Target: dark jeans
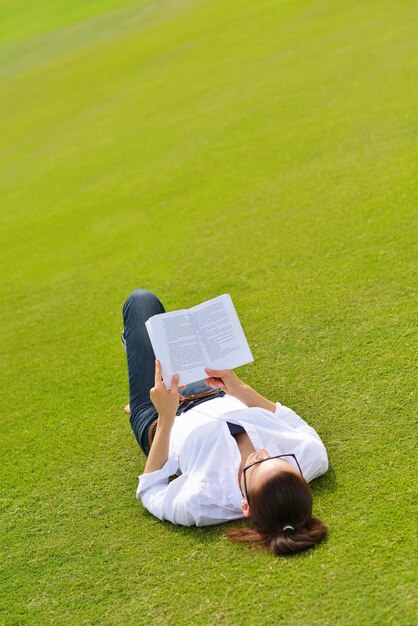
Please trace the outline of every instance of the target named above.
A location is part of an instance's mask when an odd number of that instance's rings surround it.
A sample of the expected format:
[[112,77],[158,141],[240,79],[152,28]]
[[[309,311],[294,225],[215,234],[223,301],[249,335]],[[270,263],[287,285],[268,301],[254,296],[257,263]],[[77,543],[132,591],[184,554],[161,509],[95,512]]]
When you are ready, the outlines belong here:
[[[126,301],[123,308],[124,332],[126,343],[126,348],[129,382],[130,408],[131,412],[130,421],[132,429],[139,444],[146,456],[149,452],[149,430],[151,425],[158,416],[156,411],[150,399],[150,390],[154,385],[155,357],[146,328],[145,323],[151,316],[165,312],[163,305],[153,293],[142,289],[134,290]],[[177,415],[211,398],[224,395],[221,389],[212,390],[201,380],[186,386],[180,393],[186,398],[203,392],[214,391],[212,396],[183,402],[177,413]]]

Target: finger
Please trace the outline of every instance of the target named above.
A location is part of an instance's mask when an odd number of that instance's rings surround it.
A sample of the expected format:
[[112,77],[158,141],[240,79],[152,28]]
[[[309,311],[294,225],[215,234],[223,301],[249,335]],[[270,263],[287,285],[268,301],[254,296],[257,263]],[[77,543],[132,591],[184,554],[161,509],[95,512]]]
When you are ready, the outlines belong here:
[[210,387],[215,388],[224,387],[226,386],[223,380],[218,378],[214,378],[210,377],[212,378],[205,379],[205,384]]
[[208,368],[205,370],[211,377],[220,378],[229,374],[231,370],[215,370]]
[[161,368],[159,360],[156,359],[155,364],[155,385],[156,385],[162,381]]
[[178,374],[174,374],[173,378],[172,379],[170,393],[175,394],[173,395],[178,395],[178,388],[179,378],[180,378]]

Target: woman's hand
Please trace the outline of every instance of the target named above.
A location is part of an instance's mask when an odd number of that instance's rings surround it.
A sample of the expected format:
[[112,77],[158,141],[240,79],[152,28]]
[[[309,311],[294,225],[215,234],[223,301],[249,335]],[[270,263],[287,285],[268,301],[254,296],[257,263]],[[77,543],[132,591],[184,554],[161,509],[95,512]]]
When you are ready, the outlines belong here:
[[205,381],[206,385],[215,388],[220,388],[225,391],[228,395],[235,397],[248,407],[258,407],[274,413],[276,409],[275,403],[262,396],[248,385],[239,379],[237,375],[231,370],[217,370],[205,369],[209,376]]
[[179,375],[175,374],[173,377],[170,390],[167,390],[162,379],[160,362],[156,359],[155,366],[155,385],[150,391],[150,398],[158,413],[159,417],[159,427],[164,426],[172,426],[179,404],[179,394],[178,389]]
[[144,473],[150,473],[161,469],[168,460],[169,445],[172,428],[179,403],[178,385],[179,379],[178,373],[174,375],[172,381],[170,391],[167,390],[162,379],[160,362],[156,359],[155,368],[155,385],[150,391],[150,397],[158,413],[158,424],[157,428],[144,469]]
[[219,388],[229,395],[234,396],[240,395],[242,389],[245,385],[232,370],[213,370],[207,368],[206,371],[209,376],[205,381],[206,385],[213,388]]

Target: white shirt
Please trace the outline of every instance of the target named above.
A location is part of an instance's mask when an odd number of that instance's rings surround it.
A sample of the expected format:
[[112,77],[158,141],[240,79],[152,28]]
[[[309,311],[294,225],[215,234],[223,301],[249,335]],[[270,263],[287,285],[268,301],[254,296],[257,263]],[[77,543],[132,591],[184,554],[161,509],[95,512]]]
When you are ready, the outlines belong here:
[[[259,408],[247,408],[241,401],[226,395],[205,402],[176,417],[170,437],[169,458],[160,470],[140,475],[137,496],[147,510],[159,519],[186,526],[202,526],[218,524],[243,517],[241,505],[243,499],[238,481],[238,475],[241,459],[237,443],[231,435],[226,422],[237,423],[244,427],[255,449],[265,448],[271,456],[282,454],[295,454],[305,478],[308,482],[328,471],[328,460],[326,450],[316,431],[289,408],[277,403],[275,413]],[[169,477],[178,476],[169,483]]]

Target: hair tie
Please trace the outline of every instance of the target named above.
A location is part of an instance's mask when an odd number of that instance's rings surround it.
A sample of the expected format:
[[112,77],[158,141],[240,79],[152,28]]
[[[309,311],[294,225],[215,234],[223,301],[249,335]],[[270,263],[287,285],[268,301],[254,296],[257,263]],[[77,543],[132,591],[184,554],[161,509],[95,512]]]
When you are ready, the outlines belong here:
[[287,531],[294,532],[295,529],[294,528],[292,525],[286,525],[283,529],[283,533],[285,533]]

